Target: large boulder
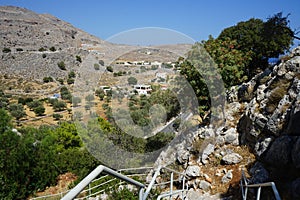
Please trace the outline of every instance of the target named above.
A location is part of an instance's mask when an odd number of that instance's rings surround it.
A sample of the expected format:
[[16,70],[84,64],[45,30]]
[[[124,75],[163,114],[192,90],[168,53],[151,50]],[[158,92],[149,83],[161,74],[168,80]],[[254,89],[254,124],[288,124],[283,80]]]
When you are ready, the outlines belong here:
[[293,144],[292,138],[289,136],[283,136],[278,138],[272,143],[270,148],[266,153],[264,160],[266,163],[274,167],[283,168],[291,164],[291,152]]
[[222,162],[223,162],[228,165],[232,164],[236,164],[242,161],[243,158],[237,153],[230,153],[226,155],[222,158]]
[[298,169],[300,169],[300,137],[298,137],[297,136],[296,141],[291,152],[291,155],[294,166]]

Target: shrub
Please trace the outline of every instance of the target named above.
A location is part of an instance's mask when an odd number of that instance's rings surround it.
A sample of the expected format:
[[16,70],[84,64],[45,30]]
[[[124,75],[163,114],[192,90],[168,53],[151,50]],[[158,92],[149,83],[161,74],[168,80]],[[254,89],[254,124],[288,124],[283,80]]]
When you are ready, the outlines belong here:
[[127,78],[128,84],[133,85],[137,84],[137,79],[136,78],[131,76],[130,78],[129,76],[128,80]]
[[53,82],[53,78],[49,76],[48,77],[44,77],[43,80],[44,84],[45,83]]
[[64,80],[61,78],[57,79],[57,80],[62,86],[64,84]]
[[107,66],[106,69],[107,71],[112,72],[113,72],[113,70],[112,66]]
[[62,60],[61,62],[57,63],[58,67],[62,70],[66,70],[65,64]]
[[52,46],[49,50],[53,52],[57,51],[56,50],[56,48]]
[[67,84],[70,84],[68,85],[73,84],[74,84],[75,80],[72,78],[68,78],[67,80]]
[[75,72],[73,70],[69,72],[68,77],[69,78],[75,78],[76,76]]
[[82,60],[81,57],[78,55],[76,55],[76,61],[80,62],[81,64]]
[[43,47],[41,47],[41,49],[40,47],[38,51],[42,52],[47,50]]
[[4,53],[10,53],[11,51],[11,49],[5,47],[2,51]]
[[23,51],[23,49],[21,48],[16,48],[16,51],[19,52]]
[[99,64],[102,66],[104,66],[104,61],[103,60],[99,60]]
[[42,58],[46,58],[46,54],[44,52],[42,55]]
[[55,120],[58,120],[62,118],[63,116],[61,114],[55,113],[52,115]]
[[45,111],[45,107],[42,105],[39,106],[34,108],[33,110],[36,115],[39,116],[43,115]]
[[96,70],[100,70],[100,65],[96,63],[94,65],[94,69]]

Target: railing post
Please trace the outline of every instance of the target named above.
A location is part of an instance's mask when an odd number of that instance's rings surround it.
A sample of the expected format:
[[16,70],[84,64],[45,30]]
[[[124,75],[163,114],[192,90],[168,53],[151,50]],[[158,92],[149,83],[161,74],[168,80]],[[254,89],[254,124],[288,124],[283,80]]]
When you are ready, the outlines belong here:
[[257,194],[257,196],[256,200],[260,200],[261,188],[262,187],[258,187]]
[[161,168],[161,166],[159,166],[156,171],[153,177],[152,178],[151,182],[150,183],[147,188],[147,189],[143,195],[143,199],[141,200],[146,200],[148,195],[149,195],[150,192],[155,182],[155,180],[160,172]]
[[171,172],[171,176],[170,185],[170,195],[169,199],[171,200],[172,199],[173,189],[173,172]]

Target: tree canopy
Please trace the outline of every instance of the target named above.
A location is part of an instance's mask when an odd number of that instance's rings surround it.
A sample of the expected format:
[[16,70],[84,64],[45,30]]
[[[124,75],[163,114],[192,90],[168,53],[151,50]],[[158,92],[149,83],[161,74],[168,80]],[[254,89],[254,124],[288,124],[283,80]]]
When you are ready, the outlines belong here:
[[282,54],[289,49],[293,42],[294,33],[289,26],[288,16],[283,16],[283,13],[278,13],[273,16],[269,18],[264,22],[263,20],[259,19],[252,18],[247,21],[239,22],[237,25],[224,29],[218,37],[217,40],[227,40],[228,38],[231,40],[236,40],[238,46],[237,50],[241,50],[242,52],[251,54],[251,60],[249,64],[249,68],[250,76],[254,75],[256,69],[265,69],[268,65],[268,58],[277,57]]

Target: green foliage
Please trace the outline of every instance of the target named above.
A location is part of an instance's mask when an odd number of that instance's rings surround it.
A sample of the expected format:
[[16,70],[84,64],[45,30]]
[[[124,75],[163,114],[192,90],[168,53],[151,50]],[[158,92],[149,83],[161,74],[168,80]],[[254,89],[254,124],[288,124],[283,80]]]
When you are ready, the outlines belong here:
[[30,109],[30,110],[34,110],[34,108],[41,106],[42,106],[42,102],[38,100],[33,100],[35,101],[28,102],[27,105]]
[[43,52],[43,51],[47,51],[47,49],[43,47],[41,47],[41,49],[40,47],[38,51]]
[[130,78],[129,76],[128,80],[127,78],[128,84],[133,85],[137,84],[137,79],[136,78],[131,76]]
[[251,60],[251,53],[248,52],[246,53],[238,49],[239,45],[236,40],[231,40],[230,38],[218,39],[214,39],[211,37],[204,43],[204,47],[208,52],[212,58],[216,63],[218,65],[219,71],[225,84],[226,88],[236,85],[240,84],[246,80],[247,80],[247,67]]
[[101,66],[105,66],[103,65],[105,64],[103,60],[99,60],[98,64],[99,63]]
[[39,106],[34,108],[33,110],[37,116],[39,116],[44,115],[45,111],[45,107],[43,105],[39,105]]
[[73,107],[77,107],[81,102],[81,98],[76,96],[75,95],[72,99]]
[[76,74],[73,70],[69,72],[68,77],[69,78],[75,78],[76,76]]
[[101,101],[104,99],[105,95],[105,93],[103,89],[98,89],[95,91],[95,95],[98,96]]
[[76,61],[80,62],[81,64],[82,60],[81,57],[78,55],[76,55]]
[[64,80],[60,78],[56,80],[62,85],[64,84]]
[[100,65],[96,63],[94,65],[94,69],[96,70],[100,70]]
[[161,133],[157,133],[156,135],[149,138],[147,138],[146,148],[146,152],[152,152],[160,149],[164,147],[171,142],[174,138],[174,134],[172,133],[167,133],[159,132]]
[[42,55],[42,58],[46,58],[47,56],[44,52]]
[[53,45],[49,50],[53,52],[57,51],[56,50],[56,49]]
[[66,67],[64,62],[62,61],[61,61],[57,63],[58,67],[62,70],[66,70]]
[[23,49],[21,48],[16,48],[16,51],[19,52],[23,51]]
[[12,104],[10,105],[9,106],[9,110],[12,116],[16,118],[17,120],[21,119],[21,118],[26,116],[26,114],[24,110],[24,108],[22,104]]
[[54,102],[53,107],[54,111],[57,112],[58,111],[62,111],[66,109],[67,107],[66,103],[64,101],[58,100]]
[[6,47],[4,48],[3,48],[2,52],[5,53],[10,53],[11,51],[11,49]]
[[49,76],[48,77],[44,77],[43,80],[44,84],[45,83],[53,82],[53,78]]
[[224,29],[217,39],[223,40],[229,38],[232,40],[236,40],[239,45],[238,50],[251,54],[251,61],[249,65],[249,76],[251,77],[255,75],[257,69],[265,69],[268,65],[267,59],[271,57],[277,57],[284,52],[289,49],[292,43],[294,33],[289,27],[289,22],[288,17],[283,17],[281,13],[277,13],[272,17],[268,18],[266,22],[259,19],[255,19],[253,18],[249,20],[244,22],[239,22],[237,25]]
[[58,120],[62,118],[63,116],[61,114],[55,113],[52,115],[55,120]]
[[67,84],[70,84],[68,85],[74,84],[75,80],[72,78],[68,78],[67,80]]
[[108,200],[138,200],[138,195],[137,191],[131,191],[125,187],[126,188],[120,189],[122,190],[115,189],[109,196]]
[[112,66],[107,66],[106,69],[108,72],[113,72],[113,70]]
[[28,127],[18,130],[22,136],[17,135],[12,129],[11,118],[4,109],[0,109],[0,181],[0,199],[26,199],[35,192],[43,190],[48,186],[56,184],[57,176],[62,173],[69,172],[73,172],[80,180],[96,167],[100,163],[93,158],[83,146],[74,124],[63,123],[57,128],[46,126],[42,126],[38,129]]
[[63,100],[67,100],[71,102],[72,98],[72,96],[70,92],[67,87],[64,86],[60,89],[61,97]]

